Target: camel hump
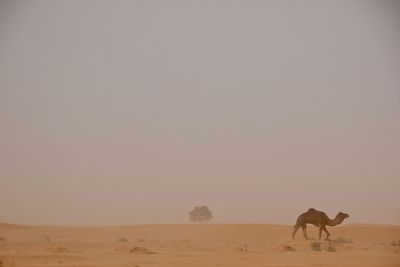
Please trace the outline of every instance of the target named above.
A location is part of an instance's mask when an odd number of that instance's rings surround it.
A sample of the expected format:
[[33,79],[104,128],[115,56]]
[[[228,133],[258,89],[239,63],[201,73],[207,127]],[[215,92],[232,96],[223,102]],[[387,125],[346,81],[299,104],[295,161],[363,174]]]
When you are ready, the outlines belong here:
[[315,212],[316,210],[317,209],[311,208],[306,212]]

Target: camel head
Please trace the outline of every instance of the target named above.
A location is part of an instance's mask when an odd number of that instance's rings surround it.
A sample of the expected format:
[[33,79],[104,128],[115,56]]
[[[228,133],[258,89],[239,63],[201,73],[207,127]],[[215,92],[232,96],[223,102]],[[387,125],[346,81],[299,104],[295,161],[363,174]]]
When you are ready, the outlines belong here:
[[342,221],[350,216],[348,215],[350,214],[342,213],[344,212],[339,212],[336,217],[337,218],[341,220]]
[[342,223],[344,220],[344,219],[349,217],[349,215],[345,213],[341,212],[339,212],[336,216],[334,220],[332,220],[331,224],[328,225],[332,226],[337,225]]

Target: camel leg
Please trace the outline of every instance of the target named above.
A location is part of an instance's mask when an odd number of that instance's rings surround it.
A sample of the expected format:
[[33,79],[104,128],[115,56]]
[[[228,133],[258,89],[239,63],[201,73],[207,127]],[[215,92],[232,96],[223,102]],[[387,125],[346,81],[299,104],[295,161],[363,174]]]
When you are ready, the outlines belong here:
[[302,226],[303,234],[305,239],[309,239],[307,235],[306,229],[306,225],[304,225]]
[[323,227],[321,225],[319,228],[319,240],[321,240]]
[[325,240],[331,240],[329,238],[330,234],[327,230],[325,225],[323,228],[323,229],[325,232],[327,236]]
[[296,225],[295,224],[294,229],[292,233],[292,239],[296,238],[295,237],[295,235],[298,230],[300,226],[301,225]]

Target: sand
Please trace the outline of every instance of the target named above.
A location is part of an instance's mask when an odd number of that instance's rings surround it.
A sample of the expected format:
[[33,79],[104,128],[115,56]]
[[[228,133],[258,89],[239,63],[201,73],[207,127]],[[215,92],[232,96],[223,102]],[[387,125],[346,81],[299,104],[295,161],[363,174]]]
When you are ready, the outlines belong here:
[[[66,227],[44,226],[23,226],[8,224],[0,224],[0,237],[7,239],[0,242],[0,257],[3,267],[54,266],[85,266],[134,267],[157,266],[393,266],[400,267],[400,226],[351,224],[330,227],[332,241],[317,242],[311,247],[312,240],[304,240],[300,230],[294,241],[290,237],[292,226],[259,224],[219,224],[145,225],[106,227]],[[317,238],[317,229],[311,225],[308,229],[310,237]],[[320,245],[321,251],[317,250]]]

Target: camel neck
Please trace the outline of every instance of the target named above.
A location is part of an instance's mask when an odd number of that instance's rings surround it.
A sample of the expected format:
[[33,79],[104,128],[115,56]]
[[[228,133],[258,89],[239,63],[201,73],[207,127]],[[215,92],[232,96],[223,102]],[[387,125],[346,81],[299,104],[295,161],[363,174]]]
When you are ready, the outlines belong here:
[[339,218],[337,215],[334,220],[333,218],[333,220],[328,218],[328,220],[327,225],[331,226],[335,226],[343,222],[344,219],[343,218]]

